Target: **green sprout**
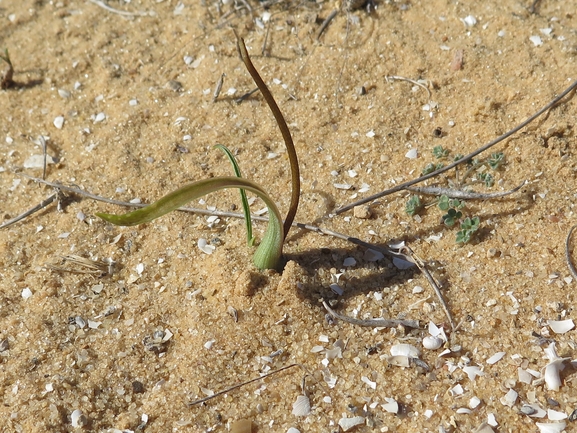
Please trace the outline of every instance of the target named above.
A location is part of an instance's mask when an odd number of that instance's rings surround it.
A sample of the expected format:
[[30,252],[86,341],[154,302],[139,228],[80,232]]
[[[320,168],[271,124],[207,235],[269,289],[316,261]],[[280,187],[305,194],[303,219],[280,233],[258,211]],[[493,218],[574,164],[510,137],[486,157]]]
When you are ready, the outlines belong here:
[[488,158],[487,162],[491,169],[496,171],[499,167],[504,161],[504,154],[503,152],[499,152],[497,153],[492,153],[490,157]]
[[447,227],[451,227],[454,226],[457,221],[463,216],[462,212],[452,208],[447,211],[447,214],[443,215],[442,220],[443,218],[443,222]]
[[474,234],[480,227],[480,221],[479,217],[470,218],[468,217],[462,221],[460,226],[461,230],[457,233],[456,238],[456,242],[460,244],[464,244],[469,242]]
[[418,213],[423,207],[419,196],[415,195],[412,195],[406,204],[405,210],[408,215],[412,216]]
[[450,151],[448,149],[444,149],[442,145],[440,145],[434,147],[432,152],[434,157],[437,159],[440,159],[445,158],[449,155]]
[[494,180],[493,176],[489,173],[480,173],[477,175],[480,181],[484,182],[484,183],[486,187],[492,187],[494,184]]
[[444,164],[440,163],[434,164],[435,163],[430,163],[425,166],[426,167],[422,170],[421,175],[423,176],[431,173],[444,167]]
[[[291,135],[285,120],[270,92],[251,62],[243,40],[238,37],[237,44],[241,58],[271,110],[280,129],[284,139],[291,168],[291,180],[292,190],[290,207],[283,224],[279,211],[272,199],[262,187],[251,181],[241,178],[236,162],[230,153],[225,151],[233,163],[237,177],[219,177],[197,181],[182,187],[170,193],[152,204],[138,210],[122,215],[115,215],[103,213],[96,213],[100,218],[117,225],[130,226],[149,222],[179,208],[190,201],[219,190],[229,188],[237,188],[241,190],[248,190],[258,195],[266,204],[269,214],[269,222],[263,238],[254,255],[253,260],[256,267],[260,269],[278,269],[281,263],[283,243],[294,219],[298,206],[300,195],[300,178],[298,161]],[[249,221],[248,205],[245,209],[245,220]],[[253,236],[249,234],[249,241]]]
[[4,51],[4,55],[0,54],[0,59],[8,64],[8,68],[4,72],[0,74],[0,89],[7,89],[15,85],[13,78],[14,70],[7,47]]
[[457,199],[451,199],[446,195],[441,195],[438,202],[438,206],[441,210],[446,211],[449,209],[461,209],[465,207],[465,202]]

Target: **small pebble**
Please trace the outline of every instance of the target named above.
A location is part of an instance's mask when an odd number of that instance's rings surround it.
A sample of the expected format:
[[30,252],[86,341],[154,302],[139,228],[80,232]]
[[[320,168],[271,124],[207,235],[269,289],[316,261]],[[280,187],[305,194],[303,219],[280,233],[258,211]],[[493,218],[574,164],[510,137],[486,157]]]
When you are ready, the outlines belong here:
[[487,256],[487,258],[496,258],[500,257],[501,253],[500,251],[494,248],[489,248],[491,249],[488,249],[486,254]]
[[145,391],[145,389],[143,383],[139,381],[133,381],[132,384],[133,393],[139,394],[140,393],[144,393]]
[[165,88],[172,90],[176,92],[181,92],[183,88],[182,84],[178,81],[174,80],[170,80],[165,84]]
[[372,215],[372,212],[370,206],[362,205],[360,206],[355,206],[353,210],[353,213],[354,217],[361,219],[370,219]]

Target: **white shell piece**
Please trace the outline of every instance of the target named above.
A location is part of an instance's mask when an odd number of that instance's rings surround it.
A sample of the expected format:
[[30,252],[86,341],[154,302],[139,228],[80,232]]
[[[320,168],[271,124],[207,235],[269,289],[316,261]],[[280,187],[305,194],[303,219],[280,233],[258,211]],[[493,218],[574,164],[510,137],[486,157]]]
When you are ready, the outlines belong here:
[[338,423],[338,424],[345,432],[348,431],[357,426],[365,423],[365,418],[361,416],[355,416],[357,417],[347,418],[341,418]]
[[390,365],[402,367],[408,367],[410,366],[410,362],[408,357],[406,356],[398,355],[396,356],[386,357],[387,361]]
[[348,190],[352,188],[352,185],[348,184],[340,183],[334,183],[333,186],[338,189],[344,190]]
[[[44,166],[44,155],[34,154],[36,155],[32,155],[25,160],[23,164],[24,168],[43,168]],[[46,164],[54,164],[54,160],[52,156],[48,155],[46,155]]]
[[200,250],[206,254],[211,254],[215,251],[216,247],[212,245],[209,245],[206,239],[202,238],[201,237],[198,241],[198,246]]
[[498,423],[494,414],[492,413],[488,413],[487,418],[488,418],[487,422],[490,426],[495,427],[499,424]]
[[512,407],[515,403],[517,399],[518,395],[518,393],[512,389],[509,389],[509,390],[500,400],[503,405],[510,407]]
[[215,342],[215,340],[208,340],[208,341],[204,343],[204,348],[208,350],[212,348],[212,347]]
[[456,413],[461,414],[470,414],[473,412],[470,409],[466,408],[458,408],[456,411]]
[[89,319],[88,322],[88,327],[91,329],[96,329],[103,323],[98,321],[93,321]]
[[469,380],[473,381],[478,376],[483,376],[484,374],[482,370],[477,366],[468,365],[461,368],[468,376]]
[[568,418],[568,417],[564,412],[556,411],[548,408],[547,413],[548,419],[552,421],[558,421],[563,420]]
[[530,40],[536,47],[544,45],[543,44],[543,42],[540,36],[536,35],[534,35],[529,37]]
[[476,408],[480,405],[481,401],[478,397],[474,396],[469,400],[469,404],[468,404],[471,409],[475,409]]
[[432,410],[428,409],[422,414],[427,418],[429,419],[433,416],[434,412]]
[[142,263],[138,263],[140,264],[137,264],[136,268],[136,272],[140,275],[143,273],[144,269],[144,264]]
[[297,429],[293,427],[290,427],[287,431],[287,433],[300,433],[300,430]]
[[325,353],[325,358],[328,359],[342,358],[342,349],[339,347],[334,347],[331,349],[327,349]]
[[361,379],[361,381],[368,385],[371,389],[376,389],[376,382],[372,381],[367,377],[366,376],[362,376]]
[[571,330],[575,327],[575,325],[572,319],[568,319],[566,320],[562,320],[558,321],[554,320],[548,320],[547,322],[550,328],[557,334],[563,334]]
[[396,344],[391,347],[390,352],[393,357],[398,355],[405,356],[413,358],[419,358],[420,352],[418,348],[412,345],[403,343],[401,344]]
[[101,112],[97,114],[94,119],[94,123],[98,123],[104,121],[106,119],[106,115],[102,112]]
[[528,384],[532,384],[531,383],[533,379],[532,375],[528,372],[520,367],[518,369],[518,377],[520,382]]
[[62,116],[57,116],[54,120],[53,125],[58,129],[62,129],[64,122],[64,117]]
[[418,152],[416,148],[411,148],[405,155],[405,157],[409,159],[416,159],[418,156]]
[[539,429],[540,433],[561,433],[564,429],[565,431],[566,423],[564,422],[561,422],[557,423],[536,423],[536,425]]
[[31,290],[27,287],[22,290],[21,295],[23,299],[27,299],[31,297],[32,297],[33,294]]
[[308,416],[310,413],[310,401],[308,397],[304,395],[299,395],[296,400],[293,406],[292,414],[296,416]]
[[440,348],[443,344],[443,340],[441,338],[432,336],[427,336],[423,338],[423,342],[422,343],[424,348],[430,350],[436,350]]
[[455,396],[456,395],[462,395],[464,391],[462,385],[458,384],[451,388],[450,391],[451,395]]
[[436,324],[431,321],[430,321],[428,326],[428,330],[431,335],[435,337],[439,336],[441,334],[441,330],[440,328],[436,326]]
[[318,346],[314,346],[311,350],[311,353],[317,353],[321,352],[325,350],[323,346],[316,345]]
[[397,414],[399,410],[399,406],[396,400],[392,398],[384,397],[387,402],[387,403],[381,405],[382,409],[389,413]]
[[83,427],[84,424],[83,420],[84,416],[81,410],[75,409],[71,414],[71,421],[72,427],[76,428]]
[[493,355],[486,360],[486,363],[492,365],[494,364],[503,358],[506,353],[507,352],[498,352]]
[[559,358],[556,360],[551,362],[545,367],[543,375],[548,390],[558,391],[561,385],[560,373],[565,367],[564,361],[568,360],[570,358],[565,358],[563,359]]
[[476,25],[477,24],[477,20],[473,15],[469,15],[462,19],[461,20],[466,27],[472,27]]
[[346,257],[343,262],[343,266],[347,267],[351,266],[355,266],[357,262],[356,261],[353,257]]

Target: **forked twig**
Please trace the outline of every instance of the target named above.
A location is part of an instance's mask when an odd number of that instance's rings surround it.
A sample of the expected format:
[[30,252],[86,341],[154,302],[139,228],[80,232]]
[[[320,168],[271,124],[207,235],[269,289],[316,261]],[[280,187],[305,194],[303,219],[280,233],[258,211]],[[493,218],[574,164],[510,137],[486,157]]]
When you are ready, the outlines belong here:
[[459,165],[464,163],[514,134],[529,124],[544,113],[555,106],[567,95],[577,87],[577,79],[566,89],[559,95],[537,112],[526,120],[506,133],[495,139],[487,144],[454,162],[440,169],[410,181],[405,182],[387,190],[378,193],[355,202],[341,207],[334,212],[340,214],[357,206],[399,191],[416,184],[437,176]]

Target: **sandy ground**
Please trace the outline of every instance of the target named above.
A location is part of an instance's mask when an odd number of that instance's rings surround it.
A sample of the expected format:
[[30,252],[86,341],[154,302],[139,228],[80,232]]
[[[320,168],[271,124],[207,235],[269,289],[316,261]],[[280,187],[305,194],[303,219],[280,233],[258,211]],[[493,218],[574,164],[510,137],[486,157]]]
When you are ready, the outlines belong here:
[[[576,369],[566,363],[576,357],[575,329],[556,334],[547,321],[574,318],[575,286],[565,259],[565,238],[575,219],[575,100],[570,100],[490,151],[505,153],[505,164],[494,173],[495,187],[473,184],[477,191],[498,192],[529,182],[520,192],[503,199],[467,202],[466,216],[479,216],[482,227],[469,245],[455,244],[456,230],[440,223],[443,212],[431,205],[414,218],[405,214],[406,191],[371,202],[371,218],[358,218],[351,212],[329,217],[337,207],[417,177],[439,144],[460,155],[471,152],[526,119],[576,80],[577,2],[517,1],[458,2],[442,0],[404,2],[378,1],[376,12],[340,10],[317,41],[320,25],[338,5],[333,2],[282,1],[265,9],[258,1],[109,1],[108,6],[133,15],[121,15],[88,1],[0,0],[0,48],[9,48],[17,87],[0,91],[0,219],[5,222],[49,197],[55,190],[20,175],[42,177],[42,169],[29,167],[30,156],[43,154],[37,137],[48,137],[48,154],[56,161],[47,167],[46,179],[119,200],[150,202],[190,181],[231,174],[230,164],[214,144],[222,143],[234,150],[245,176],[265,186],[285,213],[290,196],[288,162],[279,130],[259,92],[238,105],[234,100],[255,87],[237,54],[233,29],[244,38],[255,63],[290,125],[300,159],[303,195],[296,221],[322,226],[382,246],[402,239],[429,265],[460,328],[454,332],[427,280],[415,269],[399,270],[387,259],[370,262],[365,249],[335,238],[296,229],[289,234],[284,251],[289,262],[283,273],[255,270],[241,220],[175,212],[140,227],[115,227],[94,216],[96,212],[124,213],[127,209],[71,194],[27,218],[0,231],[0,432],[42,432],[143,430],[148,432],[265,431],[336,432],[343,417],[360,423],[354,431],[400,432],[457,431],[536,432],[540,423],[558,423],[549,431],[574,430],[568,417],[577,407]],[[420,320],[421,329],[371,329],[327,319],[319,298],[330,299],[338,312],[359,318],[384,317]],[[553,344],[566,365],[558,391],[538,378],[549,361],[544,350]],[[190,206],[228,211],[239,208],[238,191],[231,190],[210,195]],[[293,363],[300,365],[191,408],[189,402]],[[79,273],[90,269],[61,259],[66,255],[116,262],[113,275]],[[402,342],[420,348],[419,363],[399,368],[390,358],[390,348]],[[444,328],[450,340],[438,350],[422,349],[430,321]],[[304,391],[312,410],[293,413],[293,404]],[[425,81],[432,93],[405,81],[386,81],[390,75]],[[556,412],[528,418],[526,404]],[[208,256],[196,246],[201,237],[217,248]],[[453,171],[434,181],[445,187],[455,178]],[[212,96],[222,73],[224,86],[215,103]],[[329,289],[340,273],[341,296]],[[486,361],[499,351],[505,355],[492,365]],[[256,236],[260,239],[265,225],[256,223]],[[404,155],[416,148],[416,160]],[[265,207],[256,199],[253,212]],[[235,421],[250,420],[248,429]]]

